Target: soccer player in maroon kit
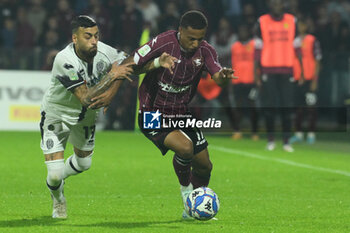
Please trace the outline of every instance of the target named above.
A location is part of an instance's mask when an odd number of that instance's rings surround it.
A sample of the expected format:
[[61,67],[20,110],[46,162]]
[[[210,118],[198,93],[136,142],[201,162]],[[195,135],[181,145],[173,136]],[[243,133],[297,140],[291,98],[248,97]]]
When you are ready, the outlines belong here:
[[[140,131],[158,147],[164,156],[168,150],[174,150],[173,165],[181,186],[181,193],[184,204],[189,193],[195,188],[208,185],[210,178],[212,167],[207,148],[208,143],[199,128],[174,129],[154,129],[150,130],[143,127],[143,112],[156,112],[152,117],[157,118],[162,114],[174,115],[178,114],[185,115],[189,113],[188,105],[195,93],[201,76],[202,71],[207,71],[219,85],[225,84],[230,79],[237,78],[233,76],[234,71],[230,68],[222,68],[218,61],[218,57],[215,49],[204,40],[208,24],[206,17],[201,12],[192,10],[187,12],[181,17],[179,31],[171,30],[160,34],[138,49],[124,61],[128,62],[133,59],[137,67],[148,67],[151,71],[147,73],[139,89],[139,99],[140,103],[139,116]],[[89,107],[107,107],[116,91],[112,88],[101,95],[93,99],[94,103]],[[187,212],[183,211],[183,218],[190,218]]]
[[[221,85],[231,78],[235,78],[233,75],[234,71],[230,68],[222,68],[218,61],[218,57],[215,49],[204,40],[208,24],[206,17],[201,12],[192,10],[187,12],[181,17],[179,31],[170,30],[160,34],[135,51],[134,56],[134,62],[141,66],[154,59],[155,66],[157,67],[157,58],[164,52],[177,59],[172,70],[161,68],[148,73],[144,79],[139,89],[139,99],[140,103],[139,116],[139,125],[143,134],[157,146],[164,156],[169,149],[175,152],[173,159],[173,166],[181,186],[181,192],[184,204],[189,193],[195,188],[208,185],[210,178],[212,167],[207,148],[208,144],[201,131],[197,128],[178,129],[166,130],[162,129],[156,130],[148,130],[143,128],[143,112],[148,111],[158,111],[163,114],[175,115],[188,113],[188,105],[195,93],[201,76],[202,71],[207,71],[217,83]],[[186,211],[183,211],[183,218],[188,218]]]

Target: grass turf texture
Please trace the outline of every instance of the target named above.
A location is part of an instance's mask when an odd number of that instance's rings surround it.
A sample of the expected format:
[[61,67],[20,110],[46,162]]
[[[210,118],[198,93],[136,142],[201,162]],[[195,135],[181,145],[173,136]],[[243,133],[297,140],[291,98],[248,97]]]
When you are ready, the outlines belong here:
[[[79,175],[66,179],[65,192],[68,204],[68,220],[51,220],[51,200],[45,184],[46,170],[39,144],[40,132],[0,132],[1,149],[0,162],[0,232],[153,232],[283,232],[350,232],[350,152],[349,140],[341,142],[319,141],[313,146],[299,144],[295,146],[296,152],[291,154],[281,151],[281,145],[273,152],[264,151],[265,141],[252,142],[248,139],[233,142],[229,137],[207,136],[210,145],[209,150],[214,167],[210,186],[218,195],[221,202],[221,208],[217,216],[219,221],[181,221],[182,204],[177,180],[172,167],[172,152],[163,158],[157,148],[141,134],[121,132],[97,132],[95,152],[91,169]],[[72,152],[72,147],[68,146],[65,155],[66,159]]]

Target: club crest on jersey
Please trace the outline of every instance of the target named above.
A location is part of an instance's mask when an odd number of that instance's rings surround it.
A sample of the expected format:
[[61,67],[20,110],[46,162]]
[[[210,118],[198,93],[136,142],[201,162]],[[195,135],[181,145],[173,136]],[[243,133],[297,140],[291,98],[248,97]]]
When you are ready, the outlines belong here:
[[193,64],[197,67],[201,66],[202,64],[202,58],[196,58],[194,59],[193,60]]
[[53,148],[54,144],[54,141],[52,139],[48,139],[46,142],[46,146],[48,150],[49,149]]
[[157,111],[147,111],[143,113],[143,128],[146,129],[160,129],[161,127],[161,114],[158,109]]
[[97,72],[100,73],[104,71],[107,66],[107,63],[105,61],[101,60],[96,64],[96,66]]

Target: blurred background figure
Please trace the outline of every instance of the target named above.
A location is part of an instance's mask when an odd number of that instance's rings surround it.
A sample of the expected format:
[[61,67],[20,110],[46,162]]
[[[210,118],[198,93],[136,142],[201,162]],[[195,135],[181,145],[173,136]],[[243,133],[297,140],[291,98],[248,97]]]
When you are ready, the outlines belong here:
[[114,23],[111,30],[112,36],[112,43],[116,47],[120,48],[127,52],[131,52],[131,51],[139,46],[139,39],[141,35],[143,29],[144,23],[142,13],[136,8],[136,4],[135,0],[124,0],[121,5],[116,5],[112,11],[116,13],[111,15]]
[[305,81],[301,80],[301,65],[297,57],[295,57],[294,71],[295,85],[295,101],[296,105],[295,128],[296,134],[290,139],[290,143],[300,142],[304,139],[304,135],[302,127],[303,119],[308,118],[307,137],[307,142],[312,145],[316,139],[315,133],[316,129],[317,111],[316,107],[317,101],[317,94],[316,94],[320,69],[320,62],[322,55],[319,41],[313,35],[309,34],[308,27],[306,19],[300,18],[298,21],[298,30],[299,34],[297,38],[301,43],[302,67],[303,65],[304,77]]
[[180,14],[179,13],[178,8],[175,2],[171,1],[169,2],[167,2],[165,6],[165,11],[158,19],[158,27],[160,32],[163,32],[169,30],[177,30],[179,25],[178,24],[180,18]]
[[250,113],[250,119],[252,135],[251,137],[254,141],[260,139],[257,133],[258,129],[258,114],[256,106],[257,96],[257,90],[254,78],[254,66],[256,45],[259,41],[252,39],[252,34],[247,25],[241,24],[238,29],[238,41],[232,44],[231,51],[231,56],[232,66],[238,79],[232,80],[234,97],[236,105],[234,113],[234,131],[232,138],[236,140],[242,137],[240,126],[240,124],[243,114]]
[[144,22],[145,21],[149,26],[150,24],[151,29],[156,32],[158,30],[158,26],[157,21],[161,14],[161,13],[157,4],[152,0],[140,0],[138,4],[137,5],[138,10],[140,10],[142,14]]
[[[283,0],[269,0],[270,13],[260,17],[257,24],[257,37],[262,39],[261,57],[257,56],[257,61],[255,67],[255,74],[260,66],[262,75],[257,77],[256,83],[261,89],[261,102],[265,117],[268,140],[266,149],[270,151],[276,149],[275,138],[275,117],[277,112],[281,114],[282,126],[283,149],[288,152],[295,151],[289,143],[292,122],[293,92],[293,66],[295,54],[295,49],[300,49],[300,45],[294,43],[296,35],[296,18],[290,14],[284,13]],[[300,78],[303,79],[303,74]]]
[[232,44],[237,41],[237,34],[235,34],[230,23],[227,18],[224,17],[220,19],[217,29],[212,35],[210,38],[209,42],[216,50],[219,56],[219,59],[220,63],[224,66],[230,66],[230,60],[231,54],[230,49]]

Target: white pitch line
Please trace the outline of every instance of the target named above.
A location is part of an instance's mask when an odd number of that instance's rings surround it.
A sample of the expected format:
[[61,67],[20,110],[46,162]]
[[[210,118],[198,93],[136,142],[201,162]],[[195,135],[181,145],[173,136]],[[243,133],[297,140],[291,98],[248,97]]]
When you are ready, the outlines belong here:
[[212,149],[223,152],[233,154],[239,155],[252,158],[276,162],[289,165],[292,166],[305,168],[320,171],[337,174],[342,175],[349,177],[350,177],[350,172],[339,170],[325,168],[296,162],[284,159],[274,158],[272,158],[253,153],[223,147],[212,145],[210,145],[210,149]]

